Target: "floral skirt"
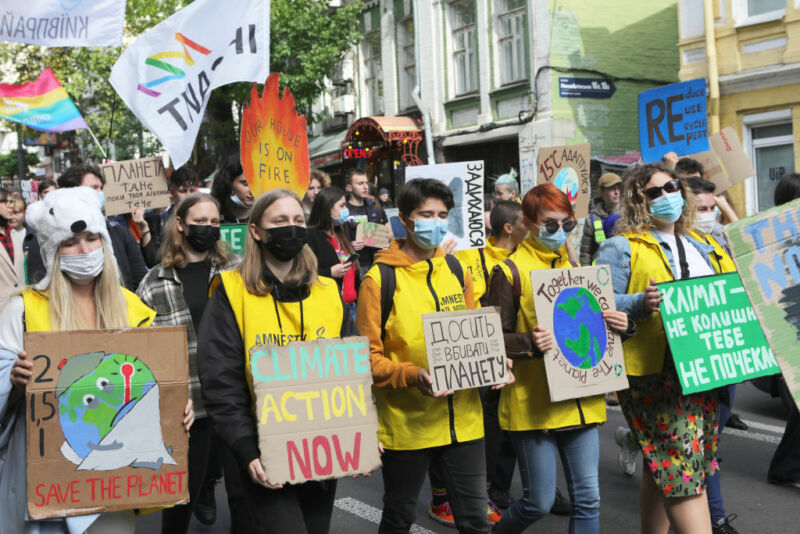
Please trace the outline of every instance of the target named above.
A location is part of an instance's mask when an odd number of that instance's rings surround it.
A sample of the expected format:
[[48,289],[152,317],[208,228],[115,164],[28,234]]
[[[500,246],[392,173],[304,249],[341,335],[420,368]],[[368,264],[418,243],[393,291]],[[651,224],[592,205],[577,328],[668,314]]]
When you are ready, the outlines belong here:
[[718,425],[717,410],[719,394],[716,390],[686,395],[681,395],[681,388],[671,357],[668,356],[661,374],[642,377],[629,377],[630,389],[619,392],[620,405],[631,430],[631,438],[642,450],[645,465],[665,497],[683,497],[701,494],[704,490],[706,479],[719,469],[717,458]]

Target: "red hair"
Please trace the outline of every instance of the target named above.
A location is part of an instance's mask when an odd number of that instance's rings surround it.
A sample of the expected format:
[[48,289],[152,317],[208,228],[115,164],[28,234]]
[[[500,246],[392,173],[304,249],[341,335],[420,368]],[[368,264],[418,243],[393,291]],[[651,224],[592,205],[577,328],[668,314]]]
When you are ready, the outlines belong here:
[[527,192],[522,201],[522,210],[524,215],[530,220],[536,222],[540,210],[562,211],[568,214],[569,218],[575,220],[575,218],[572,206],[567,195],[555,186],[549,183],[545,183],[534,187]]

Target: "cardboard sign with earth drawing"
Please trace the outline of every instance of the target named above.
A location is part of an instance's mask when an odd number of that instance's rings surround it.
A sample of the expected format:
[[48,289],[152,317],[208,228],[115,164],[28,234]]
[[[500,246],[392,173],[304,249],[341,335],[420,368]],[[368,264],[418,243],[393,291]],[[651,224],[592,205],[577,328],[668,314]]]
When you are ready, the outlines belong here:
[[567,195],[573,208],[576,219],[585,218],[588,214],[590,195],[590,145],[586,144],[550,147],[540,148],[538,156],[538,179],[537,184],[552,183]]
[[797,349],[800,335],[800,198],[790,203],[775,207],[751,217],[734,222],[724,228],[743,285],[795,403],[800,405],[800,353]]
[[250,365],[255,403],[261,460],[269,482],[273,484],[291,483],[296,484],[309,480],[320,480],[370,472],[380,466],[377,434],[378,426],[377,413],[371,391],[372,381],[369,340],[365,337],[348,337],[289,343],[283,346],[268,344],[253,346],[250,351]]
[[628,389],[628,382],[625,370],[621,338],[618,334],[608,328],[603,315],[604,310],[616,310],[609,266],[597,265],[589,267],[533,270],[530,274],[535,308],[538,323],[554,335],[554,347],[543,355],[550,398],[554,402]]
[[188,360],[186,332],[184,327],[26,333],[25,348],[33,364],[33,378],[26,388],[27,416],[27,476],[28,514],[34,519],[80,515],[110,511],[166,506],[188,502],[188,437],[182,425],[183,413],[188,400]]

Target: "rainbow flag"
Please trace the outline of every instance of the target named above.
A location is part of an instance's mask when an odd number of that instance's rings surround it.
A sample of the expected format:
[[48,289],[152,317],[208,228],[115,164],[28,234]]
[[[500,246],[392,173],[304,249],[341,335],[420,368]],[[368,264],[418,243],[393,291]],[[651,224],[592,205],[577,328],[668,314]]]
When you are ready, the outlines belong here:
[[23,124],[33,129],[48,132],[60,132],[89,128],[80,113],[49,67],[34,82],[30,82],[19,85],[0,84],[0,117]]

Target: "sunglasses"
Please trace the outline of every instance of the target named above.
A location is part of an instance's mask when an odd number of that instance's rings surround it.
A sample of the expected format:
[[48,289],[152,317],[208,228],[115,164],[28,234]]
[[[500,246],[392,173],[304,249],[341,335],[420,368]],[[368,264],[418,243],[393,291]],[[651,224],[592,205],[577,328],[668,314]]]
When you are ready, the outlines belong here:
[[669,181],[662,186],[658,187],[651,187],[644,190],[644,194],[646,195],[648,199],[653,200],[657,199],[664,193],[672,193],[680,191],[680,182],[677,178]]
[[570,219],[565,219],[560,223],[553,220],[549,220],[540,225],[543,226],[549,234],[553,234],[558,231],[559,227],[563,229],[565,233],[569,233],[574,230],[577,225],[577,221]]

